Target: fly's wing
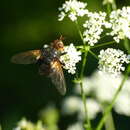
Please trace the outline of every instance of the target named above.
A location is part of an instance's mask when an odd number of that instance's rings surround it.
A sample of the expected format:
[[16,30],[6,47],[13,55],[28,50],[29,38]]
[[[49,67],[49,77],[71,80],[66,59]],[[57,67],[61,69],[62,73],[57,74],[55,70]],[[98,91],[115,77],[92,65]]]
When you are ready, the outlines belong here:
[[17,54],[12,57],[11,60],[12,63],[21,64],[31,64],[36,63],[39,58],[40,58],[41,54],[41,50],[30,50],[32,51],[28,51]]
[[51,77],[52,82],[56,87],[61,94],[64,95],[65,95],[66,91],[66,85],[64,76],[63,71],[61,66],[61,62],[60,64],[59,60],[55,60],[51,62],[51,72],[49,76]]

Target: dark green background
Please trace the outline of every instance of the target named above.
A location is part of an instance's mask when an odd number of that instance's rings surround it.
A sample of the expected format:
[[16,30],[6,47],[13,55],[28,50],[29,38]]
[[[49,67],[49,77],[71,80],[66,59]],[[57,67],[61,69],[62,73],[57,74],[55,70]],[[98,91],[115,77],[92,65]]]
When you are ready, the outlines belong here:
[[[74,24],[67,19],[62,22],[58,22],[57,18],[58,14],[58,9],[64,1],[62,0],[4,0],[0,2],[0,12],[1,16],[0,21],[0,78],[0,122],[4,129],[5,130],[9,130],[16,125],[16,122],[24,116],[33,121],[36,121],[38,118],[38,112],[43,108],[49,103],[54,102],[60,110],[60,105],[61,101],[64,97],[60,96],[56,89],[54,87],[51,82],[47,77],[43,77],[38,75],[38,70],[37,66],[33,65],[18,65],[10,63],[11,56],[19,52],[35,49],[39,49],[44,45],[42,44],[47,44],[56,39],[62,34],[65,38],[65,44],[68,44],[72,42],[77,43],[81,43],[77,32]],[[130,120],[129,117],[120,116],[114,115],[114,119],[115,117],[116,127],[120,130],[129,130],[129,124]],[[105,10],[105,7],[102,6],[102,0],[86,0],[88,4],[88,9],[94,11],[101,10]],[[73,85],[71,82],[72,76],[65,73],[65,75],[67,82],[67,95],[71,94],[71,92]],[[130,4],[130,1],[125,0],[121,1],[118,0],[117,3],[118,7],[123,7],[121,6]],[[61,118],[60,122],[60,126],[62,130],[64,130],[62,126],[66,126],[66,118]],[[92,67],[92,65],[88,63],[89,71],[85,74],[90,74],[94,69],[94,63]],[[71,119],[69,122],[71,123]]]

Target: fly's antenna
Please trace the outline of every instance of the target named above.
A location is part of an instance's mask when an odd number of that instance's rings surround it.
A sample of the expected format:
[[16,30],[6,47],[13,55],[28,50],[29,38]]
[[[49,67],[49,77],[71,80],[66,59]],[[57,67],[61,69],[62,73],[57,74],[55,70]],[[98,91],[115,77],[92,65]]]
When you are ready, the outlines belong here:
[[62,41],[65,40],[65,39],[66,38],[61,35],[59,39],[60,40]]

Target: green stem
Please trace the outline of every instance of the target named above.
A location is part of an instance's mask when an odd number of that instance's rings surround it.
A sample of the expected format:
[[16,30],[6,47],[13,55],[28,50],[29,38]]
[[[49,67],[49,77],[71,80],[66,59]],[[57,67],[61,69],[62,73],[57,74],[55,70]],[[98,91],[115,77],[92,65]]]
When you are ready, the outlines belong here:
[[84,42],[83,36],[80,30],[80,28],[78,24],[78,21],[76,21],[76,26],[79,33],[80,37],[83,42],[84,45],[83,48],[85,51],[84,55],[83,56],[83,61],[81,70],[80,75],[80,82],[81,94],[84,106],[85,114],[85,121],[86,125],[85,123],[86,130],[91,130],[91,123],[88,117],[87,111],[86,100],[86,96],[83,89],[83,80],[82,82],[83,76],[85,69],[87,58],[89,48],[90,47],[86,46],[85,40]]
[[80,75],[80,79],[82,80],[84,71],[85,69],[87,58],[87,56],[88,52],[85,52],[84,55],[83,60],[82,67]]
[[107,10],[108,14],[110,14],[112,10],[116,10],[117,8],[115,0],[113,0],[113,2],[112,3],[108,3],[107,6]]
[[74,22],[76,23],[76,26],[81,39],[82,40],[84,45],[87,44],[85,42],[82,34],[79,26],[78,21]]
[[109,2],[107,5],[107,8],[108,16],[111,12],[111,6]]
[[87,57],[88,52],[85,52],[84,55],[83,60],[82,67],[80,75],[81,82],[80,83],[81,90],[81,94],[84,106],[85,114],[85,119],[86,125],[85,123],[86,129],[87,130],[91,130],[91,123],[88,117],[87,107],[86,102],[86,96],[83,89],[83,83],[82,78],[83,80],[83,74],[85,69]]
[[117,8],[116,4],[116,0],[113,0],[112,7],[113,10],[116,10]]
[[125,38],[124,41],[124,46],[128,53],[129,55],[130,53],[130,49],[129,42],[127,38]]
[[105,122],[105,126],[106,130],[115,130],[114,122],[113,119],[111,111],[108,115],[107,120]]
[[102,35],[100,39],[102,39],[108,35],[104,34],[103,37]]
[[[109,45],[115,43],[115,41],[109,41],[111,42],[100,43],[97,45],[96,45],[89,48],[93,49],[104,46]],[[87,47],[87,45],[82,46],[84,45],[78,45],[80,46],[76,46],[76,48],[80,49],[84,49],[82,48]]]
[[114,96],[111,103],[106,109],[103,116],[98,125],[96,129],[97,130],[101,130],[105,121],[106,121],[106,119],[109,113],[112,109],[113,106],[119,93],[122,89],[125,82],[128,77],[128,75],[130,71],[130,64],[127,68],[126,72],[122,81]]
[[80,45],[75,47],[78,49],[83,49],[85,47],[82,45]]
[[98,56],[90,50],[88,51],[98,60],[99,60]]
[[107,45],[109,45],[115,43],[115,41],[112,41],[108,42],[96,45],[90,48],[93,49]]
[[[108,130],[115,130],[114,122],[112,114],[112,112],[109,112],[109,113],[105,122],[105,129]],[[106,105],[103,105],[103,110],[105,110],[106,109]],[[103,111],[103,113],[104,113],[104,112]]]

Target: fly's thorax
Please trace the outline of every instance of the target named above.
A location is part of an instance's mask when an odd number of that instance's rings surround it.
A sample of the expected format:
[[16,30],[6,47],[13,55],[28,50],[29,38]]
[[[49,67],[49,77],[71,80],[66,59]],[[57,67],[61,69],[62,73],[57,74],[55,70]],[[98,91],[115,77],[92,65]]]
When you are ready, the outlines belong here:
[[59,59],[60,55],[60,52],[56,50],[57,49],[50,47],[46,47],[48,48],[43,48],[42,50],[42,54],[40,60],[41,65],[42,63],[48,65],[56,58],[57,59]]
[[43,57],[52,58],[58,57],[59,56],[59,52],[54,48],[48,47],[49,48],[44,48],[42,52]]

